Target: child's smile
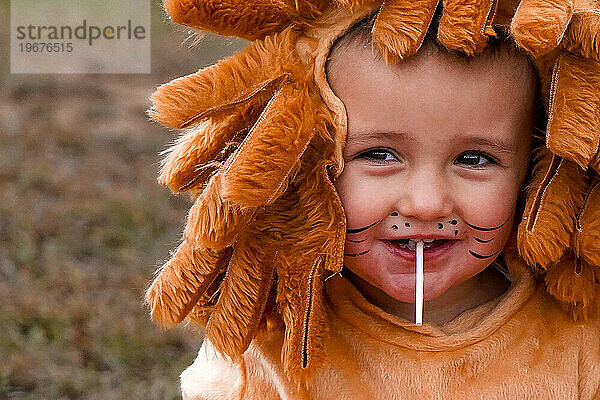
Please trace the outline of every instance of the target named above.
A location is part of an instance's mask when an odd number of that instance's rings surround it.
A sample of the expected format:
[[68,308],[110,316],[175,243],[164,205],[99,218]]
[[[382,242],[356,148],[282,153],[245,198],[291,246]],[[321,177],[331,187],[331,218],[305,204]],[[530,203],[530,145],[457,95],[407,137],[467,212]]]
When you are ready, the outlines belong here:
[[[431,49],[391,67],[376,57],[373,50],[352,42],[332,54],[328,70],[329,81],[335,93],[345,105],[348,118],[348,137],[344,151],[345,167],[335,184],[347,215],[347,225],[345,266],[369,285],[386,293],[390,301],[413,302],[415,294],[415,241],[424,239],[426,243],[424,254],[424,294],[426,300],[435,299],[479,274],[502,252],[511,232],[517,199],[528,168],[536,78],[525,58],[513,54],[487,55],[467,61]],[[474,286],[465,284],[465,297]]]

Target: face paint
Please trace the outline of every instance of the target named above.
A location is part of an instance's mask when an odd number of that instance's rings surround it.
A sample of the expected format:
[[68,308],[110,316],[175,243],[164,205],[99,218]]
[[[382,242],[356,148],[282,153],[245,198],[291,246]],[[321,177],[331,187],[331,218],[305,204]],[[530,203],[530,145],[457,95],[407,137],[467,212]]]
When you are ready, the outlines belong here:
[[[466,221],[466,225],[476,231],[483,233],[492,233],[498,230],[504,226],[509,222],[510,218],[509,218],[501,224],[497,226],[489,228],[482,227],[476,226],[467,222]],[[469,254],[477,259],[488,259],[494,257],[499,254],[501,250],[496,251],[488,255],[479,254],[469,248]],[[494,239],[494,237],[487,239],[483,239],[473,236],[474,240],[479,243],[484,244],[491,243]]]
[[478,259],[485,259],[493,257],[500,253],[500,250],[495,252],[490,255],[481,255],[476,253],[471,250],[469,250],[469,253],[474,257]]
[[[424,300],[433,299],[444,291],[434,292],[438,287],[449,288],[453,286],[451,279],[469,274],[476,274],[485,268],[502,251],[502,245],[506,240],[506,231],[510,229],[510,218],[497,219],[476,224],[453,218],[446,218],[428,221],[409,219],[398,211],[388,212],[384,218],[363,219],[357,223],[351,223],[347,226],[346,235],[344,266],[369,284],[375,286],[396,300],[408,303],[414,302],[412,319],[409,311],[408,320],[413,319],[415,325],[423,325]],[[424,262],[427,257],[428,281],[424,281]]]
[[379,223],[381,220],[377,221],[376,221],[364,227],[353,229],[348,229],[347,228],[346,233],[359,233],[367,230]]
[[479,231],[486,232],[497,230],[504,226],[510,219],[510,218],[505,221],[505,222],[498,226],[490,228],[479,227],[471,224],[470,223],[466,223],[466,225],[474,229]]
[[[359,228],[347,229],[346,232],[348,234],[354,234],[363,232],[368,230],[378,224],[381,220],[372,223],[366,226]],[[344,253],[345,256],[350,257],[357,257],[369,253],[370,249],[366,249],[368,250],[352,253]],[[357,240],[353,240],[348,238],[346,240],[352,243],[360,243],[365,241],[366,239]]]

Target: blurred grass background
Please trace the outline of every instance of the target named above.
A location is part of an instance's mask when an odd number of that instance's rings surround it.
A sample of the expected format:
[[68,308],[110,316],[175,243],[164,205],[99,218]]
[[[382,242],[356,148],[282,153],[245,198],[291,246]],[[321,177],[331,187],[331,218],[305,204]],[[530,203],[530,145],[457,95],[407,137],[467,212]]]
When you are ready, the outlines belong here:
[[152,75],[9,75],[9,0],[0,0],[0,225],[0,399],[179,399],[179,373],[192,362],[201,343],[201,334],[183,326],[166,332],[150,321],[141,298],[155,271],[177,245],[190,203],[186,197],[177,197],[156,183],[161,151],[174,139],[176,134],[148,121],[144,111],[149,106],[148,97],[158,85],[212,63],[242,47],[241,41],[208,35],[191,49],[188,30],[169,23],[159,0],[152,0]]

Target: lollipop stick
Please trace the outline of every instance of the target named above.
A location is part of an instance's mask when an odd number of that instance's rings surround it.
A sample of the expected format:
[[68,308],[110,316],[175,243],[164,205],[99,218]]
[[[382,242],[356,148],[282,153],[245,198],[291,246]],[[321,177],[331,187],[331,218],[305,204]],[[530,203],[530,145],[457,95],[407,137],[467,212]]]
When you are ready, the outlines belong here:
[[415,300],[415,325],[422,325],[423,307],[423,289],[424,279],[423,256],[424,242],[419,240],[416,244],[416,277]]

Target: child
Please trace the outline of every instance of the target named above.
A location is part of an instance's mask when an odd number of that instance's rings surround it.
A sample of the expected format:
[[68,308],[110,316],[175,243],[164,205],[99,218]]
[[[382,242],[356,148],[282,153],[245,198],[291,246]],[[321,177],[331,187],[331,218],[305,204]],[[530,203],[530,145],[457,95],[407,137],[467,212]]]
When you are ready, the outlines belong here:
[[[525,3],[513,18],[507,6],[466,16],[449,5],[437,24],[436,8],[393,3],[359,2],[328,7],[322,2],[296,2],[295,13],[257,13],[252,24],[225,25],[213,12],[193,18],[167,2],[167,9],[174,18],[194,26],[255,39],[287,22],[293,26],[251,45],[247,52],[160,88],[154,98],[153,118],[176,128],[195,126],[176,143],[164,164],[160,180],[178,191],[190,191],[195,199],[181,245],[147,292],[153,315],[165,326],[185,319],[205,325],[207,337],[195,363],[181,375],[184,399],[282,398],[339,399],[450,398],[600,398],[600,325],[596,313],[599,275],[594,220],[600,205],[592,170],[586,174],[575,162],[596,169],[597,155],[586,155],[586,143],[598,140],[591,134],[569,142],[560,137],[565,121],[574,122],[573,113],[595,125],[598,116],[569,97],[571,85],[597,107],[599,98],[594,73],[567,81],[578,62],[552,54],[533,51],[543,99],[552,92],[548,143],[557,156],[539,147],[525,205],[518,200],[529,166],[539,80],[527,57],[498,39],[485,48],[494,15],[512,17],[512,34],[528,47],[517,20],[532,8]],[[414,325],[415,277],[415,245],[424,240],[424,325]],[[570,49],[589,49],[565,30]],[[549,66],[555,66],[552,86],[546,89]],[[459,49],[471,57],[449,54],[443,47]],[[591,85],[590,93],[581,90],[581,81]],[[435,21],[426,40],[425,33],[431,19]]]
[[[368,230],[347,234],[344,266],[348,268],[348,277],[372,303],[393,314],[413,320],[415,292],[414,250],[409,249],[408,238],[438,238],[425,248],[425,298],[430,299],[425,308],[425,320],[442,325],[467,310],[494,299],[506,290],[509,282],[502,273],[494,269],[478,274],[497,258],[509,238],[520,188],[525,178],[531,151],[531,136],[537,87],[537,75],[525,55],[512,50],[506,42],[494,41],[483,54],[468,60],[443,52],[427,37],[418,55],[390,67],[368,46],[371,28],[363,23],[340,39],[333,47],[327,71],[329,83],[346,108],[348,119],[348,136],[344,150],[345,167],[335,185],[344,207],[349,227],[371,226]],[[476,230],[472,226],[500,228],[493,230]]]

